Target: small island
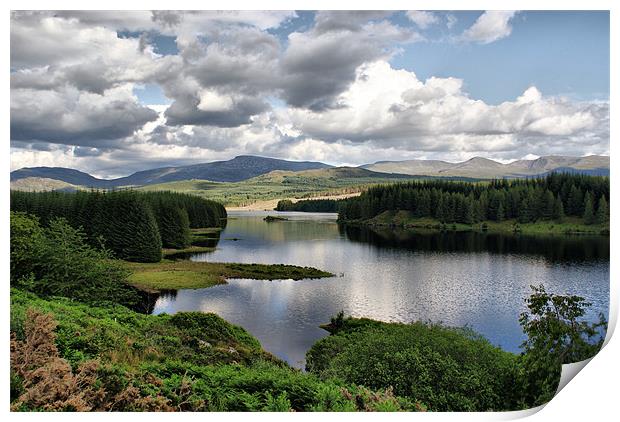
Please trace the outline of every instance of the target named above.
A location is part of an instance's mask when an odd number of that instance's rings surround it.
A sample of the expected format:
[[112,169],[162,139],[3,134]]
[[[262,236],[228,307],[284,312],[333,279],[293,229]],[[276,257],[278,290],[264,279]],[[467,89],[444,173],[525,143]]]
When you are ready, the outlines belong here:
[[263,218],[264,221],[269,222],[284,221],[288,221],[288,218],[277,216],[269,215]]

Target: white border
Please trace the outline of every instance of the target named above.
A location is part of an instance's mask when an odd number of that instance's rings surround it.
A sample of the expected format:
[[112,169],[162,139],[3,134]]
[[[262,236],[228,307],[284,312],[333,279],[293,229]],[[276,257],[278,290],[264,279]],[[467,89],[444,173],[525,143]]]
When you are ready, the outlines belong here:
[[[500,2],[488,0],[451,1],[443,0],[404,1],[388,0],[362,4],[358,1],[344,0],[336,2],[332,0],[299,1],[265,0],[254,2],[243,0],[190,1],[186,0],[164,1],[159,0],[145,1],[96,0],[88,2],[73,0],[60,0],[49,2],[29,0],[18,1],[8,0],[2,33],[4,48],[2,59],[5,70],[10,68],[9,50],[10,40],[10,10],[41,9],[109,9],[113,10],[172,9],[258,9],[281,10],[299,9],[312,10],[329,9],[460,10],[480,10],[491,9],[514,10],[611,10],[611,86],[610,99],[612,103],[618,98],[617,76],[620,71],[618,64],[618,33],[620,26],[620,3],[609,0],[572,1],[526,0],[508,0]],[[538,411],[498,413],[483,413],[371,414],[320,414],[320,418],[330,420],[363,420],[383,418],[406,420],[501,420],[512,419],[530,415],[532,420],[546,421],[550,419],[566,421],[591,419],[598,420],[608,420],[619,413],[616,406],[620,351],[619,340],[608,337],[608,344],[548,405]],[[9,178],[10,166],[8,142],[10,138],[9,101],[10,96],[9,79],[6,75],[2,88],[5,110],[1,118],[6,150],[1,159],[5,180],[2,205],[3,216],[1,253],[3,289],[1,293],[4,305],[0,309],[5,324],[9,322],[9,252],[8,248],[9,228]],[[123,418],[159,420],[173,418],[188,420],[235,420],[243,418],[268,421],[281,420],[293,415],[282,414],[232,414],[195,414],[115,414],[114,418]],[[110,417],[104,414],[18,414],[10,413],[8,417],[16,420],[42,418],[54,420],[101,419]],[[8,413],[8,384],[9,374],[8,327],[5,325],[5,337],[3,361],[0,365],[0,380],[4,399],[4,412]],[[618,311],[618,298],[617,261],[610,260],[611,270],[610,333],[616,323]],[[611,183],[611,232],[616,234],[620,214],[617,207],[619,195],[617,185]],[[618,117],[613,104],[611,108],[611,134],[618,133]],[[294,414],[297,419],[315,420],[317,415],[306,413]],[[611,256],[618,250],[616,236],[611,236]],[[611,156],[612,178],[615,178],[617,157]]]

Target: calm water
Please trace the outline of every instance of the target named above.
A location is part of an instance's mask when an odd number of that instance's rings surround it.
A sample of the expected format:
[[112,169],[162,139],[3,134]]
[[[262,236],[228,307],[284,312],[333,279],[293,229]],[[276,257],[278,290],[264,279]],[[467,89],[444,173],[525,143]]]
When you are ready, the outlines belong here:
[[303,367],[305,353],[316,340],[328,334],[318,327],[341,309],[348,315],[391,321],[429,320],[455,326],[468,325],[502,348],[516,353],[523,338],[518,321],[519,314],[525,309],[523,300],[530,294],[530,284],[544,284],[548,291],[581,295],[593,303],[588,317],[594,320],[600,311],[607,315],[609,299],[609,237],[534,237],[463,233],[438,233],[426,235],[338,226],[335,214],[283,213],[290,221],[264,222],[264,216],[275,212],[230,212],[228,226],[222,233],[215,252],[192,255],[191,260],[202,261],[256,263],[281,263],[317,267],[338,275],[327,279],[292,281],[229,280],[229,284],[205,289],[179,291],[160,296],[155,305],[154,313],[197,310],[216,313],[229,321],[245,328],[258,338],[265,349],[299,367]]

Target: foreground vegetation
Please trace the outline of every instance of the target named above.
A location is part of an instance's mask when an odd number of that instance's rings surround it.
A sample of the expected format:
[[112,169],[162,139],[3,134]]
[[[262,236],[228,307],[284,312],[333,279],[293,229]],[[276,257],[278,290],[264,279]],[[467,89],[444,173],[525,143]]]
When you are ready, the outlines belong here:
[[233,278],[246,278],[260,280],[292,279],[297,280],[311,278],[333,277],[333,274],[310,267],[303,267],[291,265],[273,264],[251,264],[200,262],[187,260],[175,261],[164,260],[158,263],[127,263],[126,267],[133,273],[129,276],[129,283],[143,289],[167,290],[172,289],[198,289],[226,283],[226,279]]
[[533,287],[533,294],[526,300],[528,311],[521,314],[520,322],[528,338],[522,345],[523,354],[517,355],[501,350],[470,329],[447,327],[437,324],[417,322],[409,324],[387,323],[366,319],[345,318],[342,312],[324,327],[332,334],[314,344],[307,354],[307,370],[323,379],[364,385],[372,389],[389,388],[396,395],[424,403],[430,411],[495,411],[525,409],[543,404],[551,400],[555,394],[560,378],[562,364],[580,361],[594,356],[601,347],[606,329],[605,317],[601,315],[598,323],[589,323],[583,320],[588,303],[578,296],[564,296],[547,293],[543,286]]
[[372,388],[391,387],[396,395],[416,399],[426,404],[430,410],[457,411],[492,410],[498,411],[519,408],[517,388],[518,356],[501,350],[470,330],[444,327],[440,325],[419,323],[407,324],[385,323],[364,319],[343,319],[327,327],[331,332],[330,336],[319,341],[308,351],[306,369],[324,379],[340,379]]
[[11,297],[11,409],[25,411],[43,410],[71,411],[291,411],[414,410],[423,409],[409,400],[396,397],[389,391],[372,391],[366,388],[320,380],[316,377],[293,369],[262,350],[258,341],[241,328],[228,323],[214,314],[197,313],[151,316],[138,314],[121,306],[93,307],[62,298],[44,300],[30,293],[12,289]]

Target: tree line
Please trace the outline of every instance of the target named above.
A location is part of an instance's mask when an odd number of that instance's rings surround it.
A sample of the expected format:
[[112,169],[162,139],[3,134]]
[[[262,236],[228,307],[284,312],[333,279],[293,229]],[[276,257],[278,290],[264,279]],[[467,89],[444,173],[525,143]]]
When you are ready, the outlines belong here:
[[158,262],[161,258],[161,247],[182,248],[191,245],[190,228],[221,226],[225,222],[226,212],[221,204],[190,195],[171,192],[139,192],[131,190],[120,191],[34,192],[11,191],[11,210],[37,216],[42,225],[46,226],[58,218],[63,218],[73,227],[77,228],[81,227],[90,245],[108,248],[117,258],[139,262]]
[[289,211],[312,212],[338,212],[338,203],[343,200],[323,199],[318,199],[316,200],[304,200],[293,202],[290,200],[279,200],[275,209],[277,211]]
[[540,220],[550,220],[561,221],[567,216],[583,217],[585,224],[604,223],[609,221],[609,177],[553,173],[544,177],[512,180],[496,180],[486,183],[471,183],[436,180],[428,181],[418,181],[373,187],[358,197],[347,199],[338,204],[339,218],[344,221],[359,220],[367,220],[386,211],[402,210],[409,211],[416,217],[433,217],[443,223],[455,223],[472,224],[487,220],[500,221],[507,219],[515,219],[521,223],[528,223]]

